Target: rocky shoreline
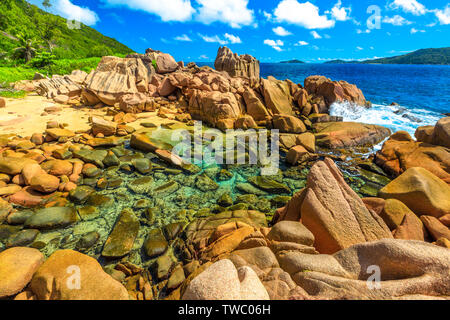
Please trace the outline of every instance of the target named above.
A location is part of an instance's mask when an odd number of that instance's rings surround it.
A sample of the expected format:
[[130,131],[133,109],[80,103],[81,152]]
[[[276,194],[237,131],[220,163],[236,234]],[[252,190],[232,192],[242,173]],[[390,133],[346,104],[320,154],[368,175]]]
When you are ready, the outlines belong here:
[[[259,73],[259,61],[248,55],[238,56],[225,47],[219,49],[214,69],[176,61],[168,54],[148,49],[145,55],[131,55],[126,58],[104,57],[97,68],[89,74],[76,70],[70,75],[17,82],[15,88],[37,93],[56,103],[45,115],[57,114],[66,108],[90,111],[88,130],[68,130],[68,124],[48,121],[46,131],[23,137],[12,132],[0,135],[0,299],[34,300],[193,299],[287,299],[294,300],[337,299],[449,299],[450,292],[450,117],[443,118],[435,126],[418,128],[414,140],[406,131],[393,133],[381,126],[350,122],[328,115],[331,104],[345,101],[370,108],[370,103],[355,85],[318,76],[307,77],[303,85],[273,78],[261,79]],[[195,120],[204,121],[202,137],[208,136],[207,129],[280,130],[280,168],[275,175],[261,175],[261,165],[188,163],[171,152],[176,143],[170,134],[181,128],[193,135]],[[372,265],[380,269],[380,289],[367,287]],[[75,290],[67,284],[77,272],[81,273],[81,288]],[[234,158],[248,158],[252,150],[245,145],[245,154],[234,154]],[[371,147],[384,141],[383,148],[374,154]],[[10,101],[0,99],[0,107],[7,109]]]

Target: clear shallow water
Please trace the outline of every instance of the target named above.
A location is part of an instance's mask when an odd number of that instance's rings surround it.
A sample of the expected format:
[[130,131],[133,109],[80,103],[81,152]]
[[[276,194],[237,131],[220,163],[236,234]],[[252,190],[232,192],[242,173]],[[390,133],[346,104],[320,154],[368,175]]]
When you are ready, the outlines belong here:
[[[261,63],[261,76],[266,77],[271,75],[280,80],[289,79],[297,83],[303,84],[306,77],[313,75],[323,75],[334,80],[343,80],[356,85],[362,90],[367,100],[373,102],[373,108],[369,110],[362,108],[351,108],[347,104],[332,107],[332,114],[344,117],[345,121],[355,121],[367,123],[384,125],[394,131],[405,130],[413,134],[418,126],[432,125],[446,113],[450,112],[450,66],[408,65],[374,65],[352,64],[293,64]],[[400,106],[389,106],[393,102],[397,102]],[[399,114],[394,113],[401,109]],[[213,64],[202,64],[208,65],[213,67]]]

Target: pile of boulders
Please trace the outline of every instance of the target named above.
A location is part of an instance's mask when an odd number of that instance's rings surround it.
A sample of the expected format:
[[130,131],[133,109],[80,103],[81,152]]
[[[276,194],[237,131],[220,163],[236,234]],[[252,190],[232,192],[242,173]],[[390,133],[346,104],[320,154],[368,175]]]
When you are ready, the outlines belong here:
[[[450,187],[427,170],[420,168],[410,169],[379,192],[380,198],[360,198],[345,182],[339,170],[330,159],[315,163],[309,175],[306,188],[299,192],[274,217],[274,227],[268,228],[263,217],[257,212],[245,211],[221,214],[192,222],[185,230],[187,240],[186,248],[190,250],[193,260],[188,265],[197,264],[196,270],[189,275],[180,287],[172,292],[168,298],[203,299],[240,298],[225,294],[235,272],[230,264],[229,276],[225,280],[220,271],[231,262],[237,270],[247,267],[253,269],[266,290],[255,284],[258,299],[264,299],[266,291],[271,299],[407,299],[448,297],[450,293],[449,281],[450,269]],[[367,283],[374,271],[374,266],[380,271],[378,282]],[[200,280],[206,281],[204,289],[198,284]]]
[[[343,81],[336,82],[321,76],[312,76],[305,79],[304,85],[296,84],[289,80],[282,81],[271,77],[264,79],[260,78],[260,62],[250,55],[239,56],[226,47],[219,48],[215,63],[215,70],[208,67],[198,67],[193,62],[185,66],[183,62],[176,62],[171,55],[150,49],[144,54],[132,54],[125,58],[111,57],[103,57],[97,68],[88,75],[80,71],[75,71],[69,76],[55,76],[50,79],[43,79],[32,82],[38,93],[53,99],[58,103],[73,104],[80,100],[85,105],[98,107],[113,106],[116,113],[134,114],[157,111],[161,117],[188,122],[192,119],[205,121],[209,125],[223,130],[262,127],[277,129],[284,133],[296,134],[314,130],[313,124],[327,122],[341,122],[342,118],[328,115],[332,103],[345,102],[369,106],[362,92],[356,86]],[[369,128],[352,128],[360,124],[353,124],[351,129],[347,125],[338,129],[344,135],[353,135],[343,140],[351,141],[351,145],[344,143],[344,147],[378,142],[386,137],[386,132],[377,127]],[[359,136],[354,139],[355,130]]]

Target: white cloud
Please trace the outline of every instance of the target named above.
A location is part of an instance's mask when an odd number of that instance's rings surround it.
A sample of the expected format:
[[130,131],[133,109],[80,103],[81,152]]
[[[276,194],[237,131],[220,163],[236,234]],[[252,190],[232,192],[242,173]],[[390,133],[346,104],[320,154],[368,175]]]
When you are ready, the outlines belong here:
[[149,13],[154,14],[160,17],[162,21],[186,21],[191,20],[193,13],[194,15],[195,10],[192,6],[190,0],[164,0],[163,6],[161,0],[102,0],[110,5],[115,6],[126,6],[134,10],[141,10]]
[[385,16],[383,20],[383,23],[391,24],[395,26],[400,26],[412,24],[412,22],[407,20],[403,17],[399,15],[396,15],[392,17]]
[[435,14],[437,18],[438,18],[441,25],[446,25],[450,24],[450,6],[448,6],[443,10],[435,10]]
[[230,43],[235,44],[239,44],[243,42],[241,40],[240,37],[230,34],[226,33],[224,36],[225,38],[229,40]]
[[272,29],[274,33],[280,36],[288,36],[293,34],[282,27],[280,26]]
[[264,44],[270,46],[277,51],[283,51],[281,47],[284,46],[284,42],[280,40],[272,40],[266,39],[268,40],[264,40]]
[[311,31],[311,35],[315,38],[313,39],[320,39],[323,37],[315,31]]
[[88,8],[75,5],[69,0],[58,0],[53,4],[53,8],[56,13],[70,20],[75,20],[83,23],[90,26],[95,25],[99,20],[98,15],[93,11]]
[[204,60],[208,60],[209,58],[209,57],[205,55],[201,55],[199,58],[199,59]]
[[426,30],[419,30],[415,28],[412,28],[410,31],[411,34],[422,33],[426,32],[424,31]]
[[359,46],[358,46],[355,48],[359,51],[363,50],[365,49]]
[[342,2],[343,1],[339,0],[338,1],[331,10],[331,14],[334,19],[338,21],[346,21],[350,19],[351,8],[349,7],[342,7]]
[[411,13],[418,16],[420,15],[424,15],[428,11],[424,5],[420,3],[416,0],[394,0],[393,2],[388,5],[392,9],[402,9],[404,12]]
[[273,17],[272,14],[265,11],[262,12],[262,13],[265,18],[269,21],[272,21]]
[[200,34],[199,35],[205,42],[212,43],[219,43],[220,45],[224,45],[228,44],[228,41],[226,40],[221,39],[218,35],[210,36],[208,36]]
[[305,41],[300,41],[293,46],[305,46],[309,45],[309,43]]
[[[229,0],[225,1],[221,0],[196,0],[201,6],[199,9],[197,19],[198,20],[206,24],[210,24],[217,21],[228,24],[233,28],[240,28],[244,26],[254,25],[254,11],[247,8],[249,0]],[[163,4],[161,0],[157,0],[160,6],[162,7],[166,5],[164,0]]]
[[188,35],[184,34],[183,35],[175,37],[174,40],[186,42],[192,42],[192,40]]
[[304,27],[308,29],[318,29],[331,28],[335,26],[335,21],[330,19],[325,15],[319,15],[319,8],[310,2],[300,3],[296,0],[282,0],[278,5],[274,12],[274,15],[277,21],[281,22],[285,22],[297,25]]
[[371,33],[371,30],[369,29],[364,30],[358,29],[355,31],[359,34],[363,34],[364,33],[368,34]]

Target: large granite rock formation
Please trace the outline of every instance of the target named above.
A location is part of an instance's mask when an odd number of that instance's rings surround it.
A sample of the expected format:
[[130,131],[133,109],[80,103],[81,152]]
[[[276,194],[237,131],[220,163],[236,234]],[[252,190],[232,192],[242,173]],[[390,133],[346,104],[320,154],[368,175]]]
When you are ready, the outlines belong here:
[[[417,167],[421,167],[426,169],[444,181],[450,184],[450,149],[442,146],[434,145],[424,142],[420,142],[413,140],[407,132],[399,131],[392,135],[384,144],[381,150],[376,153],[375,163],[382,168],[388,173],[394,176],[398,176],[410,168]],[[415,134],[420,138],[425,139],[419,134]]]
[[305,79],[304,86],[308,93],[312,95],[319,96],[323,97],[328,107],[337,102],[343,102],[345,101],[357,104],[357,105],[366,106],[367,102],[361,90],[354,85],[348,83],[344,81],[333,81],[323,76],[312,76]]
[[140,59],[134,58],[103,57],[96,70],[91,72],[86,79],[86,86],[83,92],[83,96],[86,102],[90,104],[94,104],[100,101],[107,105],[113,106],[123,96],[127,94],[134,94],[140,92],[148,92],[148,71]]
[[239,56],[226,47],[219,48],[215,62],[215,69],[219,71],[225,71],[232,77],[245,77],[251,79],[259,79],[260,75],[260,65],[258,60],[248,54]]

